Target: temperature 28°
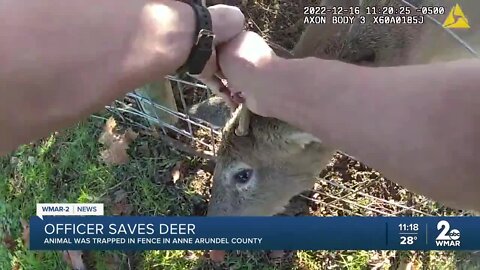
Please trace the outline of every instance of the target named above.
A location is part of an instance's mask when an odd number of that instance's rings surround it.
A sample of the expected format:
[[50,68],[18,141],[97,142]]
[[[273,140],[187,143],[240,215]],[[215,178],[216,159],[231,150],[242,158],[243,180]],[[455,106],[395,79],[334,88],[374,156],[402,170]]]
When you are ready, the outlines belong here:
[[415,241],[419,238],[416,236],[400,236],[400,244],[403,245],[411,245],[415,243]]

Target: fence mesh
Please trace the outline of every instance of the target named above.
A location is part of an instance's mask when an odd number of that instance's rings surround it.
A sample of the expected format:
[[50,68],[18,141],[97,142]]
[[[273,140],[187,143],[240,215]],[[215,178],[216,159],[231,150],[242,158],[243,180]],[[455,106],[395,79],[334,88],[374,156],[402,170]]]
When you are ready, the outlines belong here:
[[[470,213],[454,210],[444,207],[422,196],[416,195],[386,179],[382,177],[380,173],[343,154],[340,153],[333,158],[332,163],[320,176],[314,188],[310,191],[300,195],[299,198],[307,201],[313,212],[319,215],[398,216],[403,215],[422,216],[445,215],[451,214],[460,215],[470,215]],[[159,104],[135,92],[128,94],[123,100],[119,100],[106,108],[131,124],[140,128],[149,129],[151,124],[157,125],[161,131],[163,139],[175,146],[191,154],[200,156],[204,158],[214,159],[221,139],[221,127],[212,124],[204,119],[194,117],[188,113],[189,107],[210,97],[212,93],[205,85],[190,77],[169,76],[165,77],[171,83],[178,106],[176,111]],[[161,118],[143,110],[141,104],[148,104],[159,110],[177,119],[175,124],[168,123]],[[444,29],[456,39],[461,47],[477,57],[479,53],[460,37],[448,29]],[[441,23],[433,17],[428,18],[441,27]],[[412,5],[407,1],[401,1],[408,5]]]
[[[121,100],[116,100],[112,105],[105,107],[111,112],[120,117],[128,123],[143,129],[151,129],[152,125],[158,127],[161,132],[162,138],[167,140],[180,148],[186,152],[206,158],[214,159],[221,136],[221,127],[213,124],[203,119],[191,115],[188,111],[193,102],[197,103],[205,100],[211,97],[211,92],[205,85],[190,77],[186,78],[181,78],[178,76],[167,76],[166,79],[171,84],[176,100],[179,105],[176,110],[157,103],[147,96],[139,94],[135,91],[127,94],[125,98]],[[174,124],[169,123],[155,113],[159,111],[174,118],[176,123]],[[151,105],[153,109],[147,113],[142,105]],[[196,96],[194,100],[187,98],[187,92]]]

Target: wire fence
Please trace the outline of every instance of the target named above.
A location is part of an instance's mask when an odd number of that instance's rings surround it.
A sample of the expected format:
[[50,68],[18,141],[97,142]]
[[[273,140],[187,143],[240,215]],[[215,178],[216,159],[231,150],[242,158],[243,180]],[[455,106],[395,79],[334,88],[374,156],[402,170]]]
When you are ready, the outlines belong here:
[[[192,92],[201,93],[202,99],[197,99],[197,103],[205,100],[212,96],[211,91],[203,84],[191,77],[187,78],[181,78],[177,76],[167,76],[166,79],[171,85],[180,107],[176,110],[157,103],[147,96],[134,92],[128,93],[124,100],[116,100],[114,104],[105,107],[111,112],[120,117],[125,121],[139,128],[149,130],[152,125],[158,127],[161,132],[162,139],[165,139],[189,153],[211,159],[215,158],[219,140],[220,142],[222,126],[216,126],[206,120],[194,116],[189,113],[189,108],[194,104],[188,104],[185,92],[187,88]],[[175,124],[170,123],[156,113],[159,111],[169,115],[175,119]],[[146,103],[154,109],[147,113],[143,107]],[[176,143],[172,140],[178,141]],[[154,112],[153,116],[151,112]]]
[[[158,126],[162,134],[162,138],[174,146],[191,154],[211,159],[215,158],[221,138],[221,126],[216,126],[207,120],[196,117],[189,113],[189,109],[193,104],[189,95],[196,95],[195,103],[207,100],[212,94],[205,85],[190,77],[169,76],[165,77],[170,82],[178,105],[177,110],[161,105],[144,96],[140,95],[136,92],[129,93],[124,100],[119,100],[106,108],[134,126],[145,129],[150,129],[152,124]],[[325,212],[343,215],[372,216],[372,215],[389,216],[411,215],[416,216],[427,216],[451,214],[470,215],[474,213],[453,210],[445,208],[426,198],[412,193],[383,178],[375,170],[368,169],[360,179],[346,180],[343,176],[336,174],[334,170],[320,178],[317,184],[308,195],[299,196],[317,206],[319,213]],[[149,104],[154,108],[175,118],[175,124],[169,123],[157,115],[153,115],[144,111],[141,104]],[[444,29],[466,50],[476,57],[479,57],[479,53],[463,40],[449,29]],[[347,159],[344,170],[350,170],[346,167],[364,166],[346,156],[341,156],[340,159]],[[441,23],[436,19],[428,17],[441,28]],[[401,1],[408,5],[412,5],[406,1]]]

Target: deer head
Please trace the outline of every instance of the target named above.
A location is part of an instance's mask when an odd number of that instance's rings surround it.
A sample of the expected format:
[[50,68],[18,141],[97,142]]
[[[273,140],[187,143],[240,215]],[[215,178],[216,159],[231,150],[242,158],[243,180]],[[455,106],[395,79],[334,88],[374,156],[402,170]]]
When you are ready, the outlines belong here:
[[[224,129],[221,148],[219,150],[213,180],[212,196],[210,201],[208,215],[272,215],[281,211],[283,206],[286,206],[291,198],[301,192],[308,189],[313,185],[315,177],[331,160],[334,150],[323,145],[319,139],[276,119],[263,117],[248,112],[247,126],[241,126],[246,111],[240,107],[236,110]],[[239,136],[236,131],[239,127],[246,132]]]

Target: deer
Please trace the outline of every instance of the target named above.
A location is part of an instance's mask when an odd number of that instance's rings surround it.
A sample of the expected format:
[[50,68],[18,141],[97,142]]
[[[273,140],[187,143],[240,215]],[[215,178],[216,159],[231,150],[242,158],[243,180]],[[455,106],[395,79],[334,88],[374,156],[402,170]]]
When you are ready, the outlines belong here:
[[[214,171],[207,216],[271,216],[280,213],[293,197],[313,187],[317,177],[328,164],[338,149],[322,143],[321,139],[277,119],[263,117],[250,112],[244,105],[232,110],[232,115],[225,124]],[[442,30],[435,24],[427,22],[421,25],[374,25],[369,23],[348,25],[309,25],[303,33],[292,52],[278,47],[272,47],[277,55],[286,58],[301,58],[311,56],[326,59],[335,59],[353,64],[373,66],[392,66],[430,62],[433,56],[428,53],[422,54],[427,43],[418,41],[419,34]],[[398,1],[366,1],[358,0],[342,4],[347,6],[380,4],[385,5],[403,5]],[[338,6],[338,0],[325,0],[321,5]],[[446,40],[443,48],[454,46],[454,40]]]

